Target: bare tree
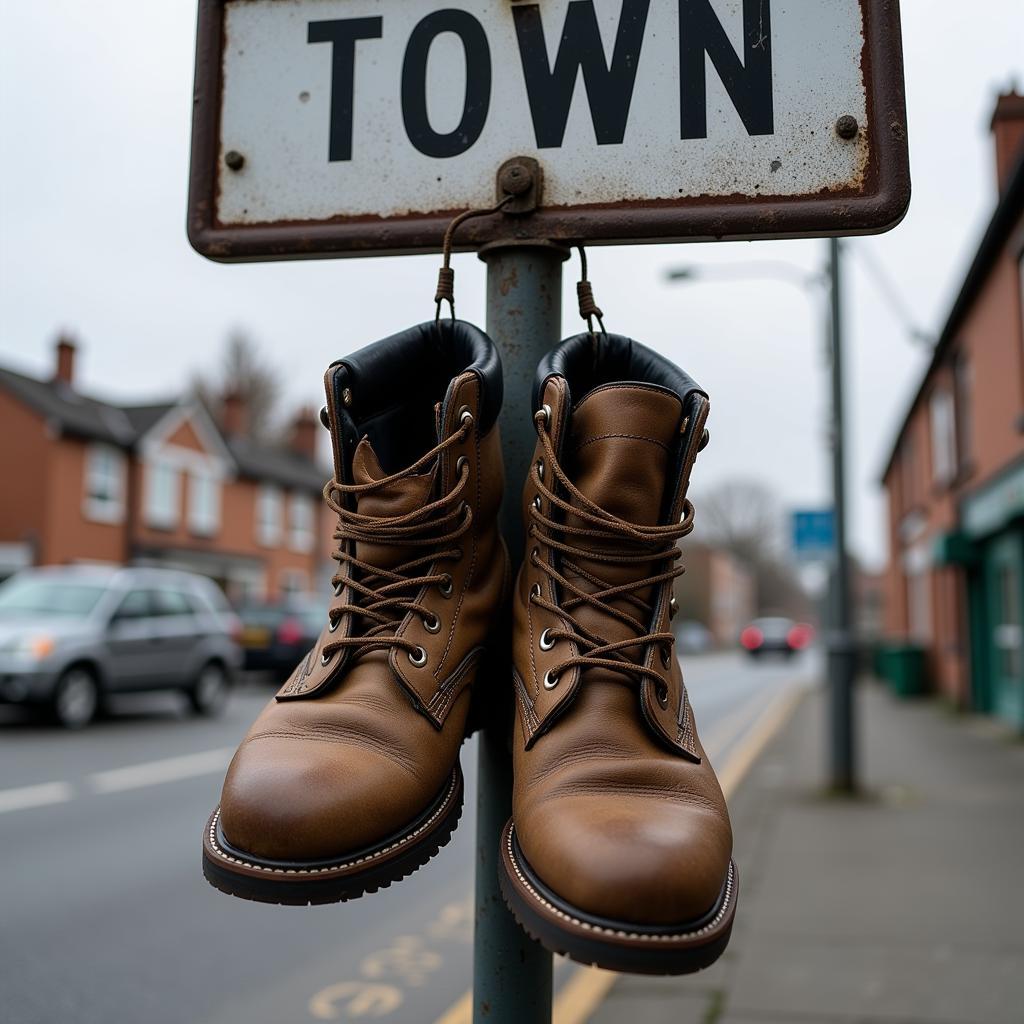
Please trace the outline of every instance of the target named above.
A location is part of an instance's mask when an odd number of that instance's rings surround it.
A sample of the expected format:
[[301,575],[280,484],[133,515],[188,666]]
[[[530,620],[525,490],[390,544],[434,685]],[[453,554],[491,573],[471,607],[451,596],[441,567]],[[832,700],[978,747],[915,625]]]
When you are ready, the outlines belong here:
[[711,546],[725,550],[752,573],[756,582],[757,604],[759,612],[780,610],[802,615],[807,610],[808,600],[793,567],[784,557],[783,530],[784,517],[776,495],[769,487],[755,480],[738,479],[722,483],[705,493],[699,500],[701,539]]
[[224,396],[232,392],[245,402],[249,436],[258,441],[274,441],[279,437],[278,408],[281,390],[279,384],[280,376],[276,369],[263,359],[254,341],[240,330],[235,330],[226,338],[218,370],[211,374],[197,373],[193,379],[193,389],[217,420],[222,421]]

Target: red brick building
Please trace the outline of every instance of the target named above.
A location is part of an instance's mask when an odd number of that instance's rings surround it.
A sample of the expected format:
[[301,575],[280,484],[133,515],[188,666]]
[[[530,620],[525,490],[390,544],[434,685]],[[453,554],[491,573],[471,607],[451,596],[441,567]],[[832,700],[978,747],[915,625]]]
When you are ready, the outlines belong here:
[[320,491],[329,474],[316,460],[318,421],[305,409],[293,423],[289,447],[258,445],[246,435],[244,408],[236,397],[225,401],[224,423],[216,424],[199,400],[190,398],[146,405],[119,405],[89,397],[74,387],[74,344],[58,341],[53,379],[42,381],[0,367],[0,578],[25,565],[94,562],[171,566],[202,573],[216,579],[232,597],[273,596],[282,592],[319,590],[330,571],[330,531]]
[[889,507],[889,562],[886,626],[888,637],[923,646],[931,685],[958,705],[995,713],[1024,729],[1024,348],[1024,98],[1012,92],[999,98],[993,118],[999,195],[994,212],[935,349],[933,358],[897,437],[883,476]]

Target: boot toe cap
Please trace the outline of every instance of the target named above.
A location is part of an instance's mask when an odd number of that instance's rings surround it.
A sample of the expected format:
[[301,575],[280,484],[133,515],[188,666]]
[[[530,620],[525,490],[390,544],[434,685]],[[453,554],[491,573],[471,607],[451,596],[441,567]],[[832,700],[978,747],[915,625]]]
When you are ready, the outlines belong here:
[[642,925],[673,925],[696,921],[715,907],[727,878],[731,855],[731,832],[727,821],[715,810],[696,803],[637,797],[576,797],[553,800],[536,809],[526,829],[516,829],[520,845],[529,864],[542,882],[564,901],[587,915]]
[[298,738],[261,736],[247,742],[236,753],[225,780],[220,807],[220,820],[225,839],[236,849],[269,860],[302,862],[333,859],[366,849],[390,837],[418,816],[433,794],[424,794],[422,785],[406,769],[379,752],[343,743],[314,743]]

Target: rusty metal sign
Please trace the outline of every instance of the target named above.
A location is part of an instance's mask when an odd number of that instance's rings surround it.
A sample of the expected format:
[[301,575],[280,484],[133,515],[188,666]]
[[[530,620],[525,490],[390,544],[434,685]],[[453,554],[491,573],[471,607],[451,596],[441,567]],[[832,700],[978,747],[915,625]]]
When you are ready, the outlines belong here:
[[438,252],[446,225],[456,212],[495,203],[497,170],[511,157],[531,156],[544,174],[537,210],[524,216],[479,218],[460,232],[459,247],[472,248],[507,236],[600,244],[866,233],[887,230],[903,217],[910,195],[898,0],[446,0],[200,0],[188,231],[195,249],[216,260],[239,260]]

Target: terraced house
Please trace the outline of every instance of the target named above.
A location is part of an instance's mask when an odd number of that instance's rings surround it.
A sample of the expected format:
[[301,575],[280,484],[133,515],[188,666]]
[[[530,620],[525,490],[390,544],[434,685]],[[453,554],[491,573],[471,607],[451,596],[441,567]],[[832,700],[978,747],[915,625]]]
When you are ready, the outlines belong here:
[[58,341],[53,377],[42,381],[0,366],[0,487],[0,578],[26,565],[90,562],[168,566],[199,572],[216,579],[233,599],[319,589],[330,572],[330,529],[320,495],[329,471],[317,462],[316,449],[319,425],[312,410],[303,410],[293,422],[287,442],[278,447],[254,442],[247,433],[245,403],[237,396],[226,396],[219,424],[194,397],[145,405],[120,405],[84,395],[74,385],[75,346],[67,340]]
[[889,504],[889,545],[887,633],[890,637],[924,647],[929,682],[957,705],[997,714],[1024,732],[1024,97],[1012,92],[999,98],[993,118],[999,192],[997,204],[892,450],[883,476]]

